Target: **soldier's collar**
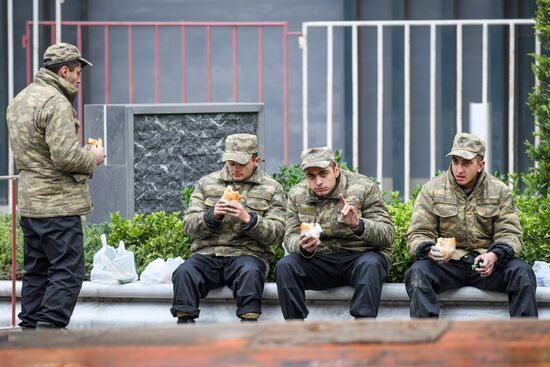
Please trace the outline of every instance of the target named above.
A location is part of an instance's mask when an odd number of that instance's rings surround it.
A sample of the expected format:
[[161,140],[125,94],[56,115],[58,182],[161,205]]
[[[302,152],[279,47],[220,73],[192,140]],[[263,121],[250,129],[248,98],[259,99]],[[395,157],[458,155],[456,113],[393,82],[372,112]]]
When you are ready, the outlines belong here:
[[36,74],[35,79],[42,81],[57,88],[60,92],[64,94],[68,100],[72,103],[78,92],[78,87],[68,82],[55,73],[45,68],[41,68]]

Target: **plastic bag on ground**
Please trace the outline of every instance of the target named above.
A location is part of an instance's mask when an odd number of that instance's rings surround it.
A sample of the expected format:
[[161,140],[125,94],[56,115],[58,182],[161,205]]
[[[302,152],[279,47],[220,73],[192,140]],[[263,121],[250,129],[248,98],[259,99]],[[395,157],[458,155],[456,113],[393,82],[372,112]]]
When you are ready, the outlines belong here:
[[107,240],[105,234],[101,234],[101,239],[103,246],[94,256],[93,261],[93,267],[91,273],[91,281],[94,282],[106,284],[121,284],[133,282],[138,279],[137,273],[135,268],[134,253],[125,249],[124,241],[120,241],[119,247],[115,249],[107,244]]
[[537,281],[537,286],[548,287],[550,287],[550,264],[546,262],[540,261],[535,261],[532,268],[533,268]]
[[161,258],[157,258],[146,266],[145,270],[141,273],[140,280],[141,282],[146,284],[165,283],[172,283],[172,273],[176,270],[178,266],[185,261],[180,257],[176,258],[170,258],[165,261]]

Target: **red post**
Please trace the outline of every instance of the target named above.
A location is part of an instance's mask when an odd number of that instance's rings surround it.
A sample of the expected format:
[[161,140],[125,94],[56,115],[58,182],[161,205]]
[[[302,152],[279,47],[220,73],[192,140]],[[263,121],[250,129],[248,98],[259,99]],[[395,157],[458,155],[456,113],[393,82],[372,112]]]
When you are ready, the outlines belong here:
[[181,42],[181,55],[182,63],[181,67],[182,79],[182,93],[181,97],[182,103],[187,103],[187,67],[186,58],[187,54],[186,49],[186,29],[185,25],[180,26]]
[[206,41],[207,75],[207,101],[210,102],[212,101],[212,91],[211,84],[212,80],[211,73],[211,66],[212,68],[211,61],[211,26],[207,24],[206,29]]
[[264,76],[263,65],[263,26],[259,26],[258,29],[258,98],[260,102],[264,102],[264,91],[263,80]]
[[154,50],[155,72],[155,103],[160,103],[160,29],[158,25],[155,25],[154,30]]
[[110,55],[109,48],[110,50],[109,26],[105,24],[104,29],[104,86],[104,104],[108,104],[110,100]]
[[32,78],[31,45],[31,22],[27,22],[26,27],[26,32],[24,36],[23,37],[23,46],[26,50],[26,83],[27,85],[31,83],[32,82]]
[[51,43],[52,45],[56,43],[56,31],[55,24],[56,23],[52,24],[50,28],[51,30]]
[[232,54],[233,88],[233,102],[237,102],[239,98],[238,95],[238,40],[238,36],[237,32],[238,30],[237,26],[232,26]]
[[129,83],[129,99],[130,103],[134,104],[134,73],[133,50],[133,28],[130,24],[128,27],[128,62],[129,68],[128,66],[129,77],[128,75]]
[[12,206],[11,210],[12,220],[12,264],[11,271],[12,283],[11,306],[11,323],[14,328],[16,325],[15,317],[16,305],[16,202],[17,204],[16,178],[11,178],[12,190]]

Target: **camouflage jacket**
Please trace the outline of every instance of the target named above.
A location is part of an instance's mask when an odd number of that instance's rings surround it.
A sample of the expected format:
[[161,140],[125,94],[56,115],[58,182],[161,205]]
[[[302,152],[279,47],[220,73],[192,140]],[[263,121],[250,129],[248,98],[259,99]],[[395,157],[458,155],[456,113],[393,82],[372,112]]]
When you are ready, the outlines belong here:
[[6,115],[11,145],[19,173],[19,209],[22,216],[39,218],[60,216],[83,215],[91,211],[92,206],[86,179],[96,169],[96,160],[94,154],[85,150],[80,146],[77,133],[80,126],[71,103],[78,92],[77,88],[49,70],[42,68],[36,75],[33,82],[17,95],[9,105]]
[[[224,168],[203,177],[197,182],[184,218],[184,232],[194,240],[191,247],[191,253],[197,253],[209,255],[226,256],[253,255],[261,259],[265,262],[267,270],[274,255],[272,245],[281,242],[283,238],[285,225],[285,197],[282,186],[259,168],[248,180],[241,182],[234,182],[228,170]],[[250,228],[241,225],[239,221],[229,216],[225,216],[222,222],[215,226],[209,225],[205,219],[205,214],[222,196],[228,183],[241,194],[241,202],[246,210],[257,215],[257,222]]]
[[[320,238],[321,243],[317,250],[323,252],[337,252],[343,249],[355,251],[373,250],[380,251],[390,263],[390,252],[394,237],[394,227],[377,185],[365,176],[345,171],[341,171],[339,182],[329,198],[320,198],[308,188],[307,180],[303,180],[291,189],[288,196],[286,233],[284,242],[288,252],[301,254],[298,238],[301,222],[318,222],[322,229]],[[355,235],[349,226],[343,223],[340,213],[343,207],[339,197],[340,192],[345,197],[348,203],[353,204],[358,201],[361,203],[361,212],[360,219],[364,225],[364,233],[359,237]]]
[[411,223],[406,234],[408,248],[411,255],[416,255],[416,250],[421,243],[427,241],[437,241],[437,237],[455,237],[458,246],[452,259],[458,260],[467,253],[473,251],[484,253],[494,243],[506,244],[512,248],[517,256],[522,249],[522,232],[511,192],[505,184],[495,177],[483,171],[480,175],[474,189],[470,195],[466,196],[455,180],[450,169],[446,173],[433,179],[424,185],[416,201],[413,211]]

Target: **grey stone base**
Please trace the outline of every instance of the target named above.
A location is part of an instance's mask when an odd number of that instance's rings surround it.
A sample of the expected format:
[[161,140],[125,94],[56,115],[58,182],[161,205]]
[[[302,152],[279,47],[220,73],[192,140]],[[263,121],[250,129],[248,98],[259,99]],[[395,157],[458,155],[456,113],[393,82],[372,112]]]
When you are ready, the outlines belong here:
[[[176,325],[169,311],[172,298],[172,284],[143,285],[138,282],[124,285],[111,286],[85,282],[81,291],[79,300],[71,321],[70,328],[105,328],[114,327],[161,326]],[[466,287],[441,294],[441,318],[455,320],[498,319],[509,319],[507,296],[499,293],[482,291],[471,287]],[[305,291],[310,313],[308,320],[353,319],[349,312],[349,301],[353,290],[349,287],[341,287],[325,291]],[[201,304],[201,315],[197,322],[204,323],[229,322],[240,322],[235,315],[235,304],[229,288],[221,288],[212,291]],[[409,319],[409,300],[403,284],[389,283],[384,285],[378,319]],[[275,283],[267,283],[264,292],[263,312],[259,320],[283,321],[278,301]],[[11,310],[10,306],[11,281],[0,281],[0,327],[10,326]],[[550,288],[537,288],[537,300],[539,308],[539,318],[550,319]],[[17,295],[20,295],[20,281],[17,285]]]

